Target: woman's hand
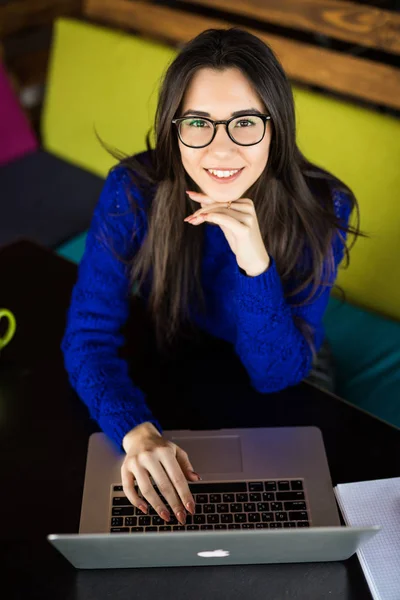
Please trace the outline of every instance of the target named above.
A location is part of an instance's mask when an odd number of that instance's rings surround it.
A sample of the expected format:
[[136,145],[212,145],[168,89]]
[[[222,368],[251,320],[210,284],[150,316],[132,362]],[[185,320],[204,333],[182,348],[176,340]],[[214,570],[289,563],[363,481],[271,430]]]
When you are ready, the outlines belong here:
[[217,203],[203,193],[188,191],[189,198],[202,204],[201,208],[184,220],[193,225],[198,225],[204,222],[214,223],[220,226],[227,240],[232,251],[235,255],[239,267],[245,271],[248,276],[256,276],[267,270],[270,263],[269,257],[262,238],[254,205],[252,200],[243,198],[230,203]]
[[139,508],[142,512],[147,513],[148,505],[136,492],[134,486],[135,479],[143,496],[153,507],[163,520],[168,521],[171,516],[166,506],[155,490],[149,476],[152,477],[160,492],[174,512],[179,522],[184,525],[186,518],[186,509],[193,515],[195,511],[195,504],[186,479],[197,482],[200,478],[194,471],[186,452],[173,443],[163,438],[156,428],[152,423],[146,422],[137,426],[127,433],[122,442],[126,455],[121,468],[121,474],[124,493],[133,505]]

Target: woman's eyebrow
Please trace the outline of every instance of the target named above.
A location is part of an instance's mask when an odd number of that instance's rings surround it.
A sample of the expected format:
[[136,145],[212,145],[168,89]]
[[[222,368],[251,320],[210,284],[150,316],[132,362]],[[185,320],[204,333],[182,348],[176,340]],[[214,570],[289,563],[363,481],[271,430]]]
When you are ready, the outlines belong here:
[[[233,112],[231,115],[233,117],[250,114],[262,114],[260,113],[262,112],[255,108],[248,108],[250,109],[245,109]],[[190,110],[186,110],[183,114],[183,117],[189,114],[192,114],[205,117],[210,117],[210,113],[208,113],[203,111],[188,109]]]

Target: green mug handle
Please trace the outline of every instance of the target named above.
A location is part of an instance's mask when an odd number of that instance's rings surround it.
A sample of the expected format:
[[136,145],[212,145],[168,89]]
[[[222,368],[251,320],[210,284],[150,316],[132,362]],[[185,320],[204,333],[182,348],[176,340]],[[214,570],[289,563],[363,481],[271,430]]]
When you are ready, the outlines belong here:
[[8,319],[9,323],[8,328],[4,336],[0,338],[0,351],[4,347],[10,342],[14,335],[16,330],[16,321],[14,316],[10,310],[6,309],[0,309],[0,321],[3,317]]

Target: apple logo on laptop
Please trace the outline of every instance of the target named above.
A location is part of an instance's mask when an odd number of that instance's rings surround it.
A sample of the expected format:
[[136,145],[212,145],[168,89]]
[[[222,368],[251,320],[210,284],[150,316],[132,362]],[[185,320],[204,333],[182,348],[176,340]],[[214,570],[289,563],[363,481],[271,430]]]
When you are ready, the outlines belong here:
[[204,557],[208,557],[214,558],[221,557],[225,557],[230,555],[230,552],[222,549],[218,549],[216,550],[199,552],[197,556]]

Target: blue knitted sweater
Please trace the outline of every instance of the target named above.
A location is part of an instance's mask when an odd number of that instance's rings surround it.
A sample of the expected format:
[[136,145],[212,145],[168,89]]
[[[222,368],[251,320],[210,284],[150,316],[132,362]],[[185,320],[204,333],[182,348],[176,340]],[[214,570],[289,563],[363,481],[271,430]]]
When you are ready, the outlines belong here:
[[[62,347],[66,367],[71,384],[103,431],[120,446],[124,435],[135,426],[149,420],[162,432],[162,428],[148,408],[143,391],[137,387],[128,374],[128,363],[119,356],[118,350],[124,341],[121,330],[128,317],[131,290],[128,267],[118,256],[130,259],[143,241],[147,223],[136,223],[126,193],[126,184],[141,207],[151,200],[133,186],[125,169],[120,166],[109,173],[95,209],[87,237],[85,249],[78,271],[78,278],[73,290]],[[235,351],[247,371],[251,383],[257,391],[264,393],[277,391],[297,383],[307,376],[312,366],[312,354],[308,344],[294,323],[294,316],[300,316],[313,327],[315,347],[319,350],[324,338],[322,319],[329,298],[330,286],[320,289],[309,303],[300,307],[291,306],[308,295],[309,288],[286,300],[273,256],[267,271],[256,277],[248,277],[241,271],[221,229],[217,226],[205,224],[202,270],[202,282],[206,303],[206,313],[194,315],[195,324],[205,331],[234,345]],[[336,214],[345,224],[350,219],[350,201],[343,192],[334,192],[333,199]],[[344,251],[343,244],[336,235],[333,246],[336,267],[332,283]],[[111,238],[111,250],[104,237]],[[138,233],[132,242],[132,231]]]

